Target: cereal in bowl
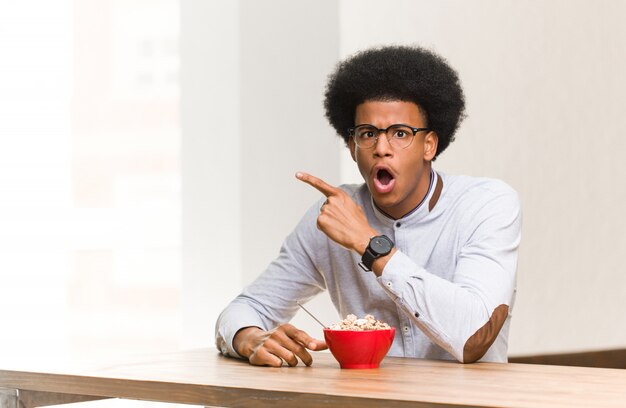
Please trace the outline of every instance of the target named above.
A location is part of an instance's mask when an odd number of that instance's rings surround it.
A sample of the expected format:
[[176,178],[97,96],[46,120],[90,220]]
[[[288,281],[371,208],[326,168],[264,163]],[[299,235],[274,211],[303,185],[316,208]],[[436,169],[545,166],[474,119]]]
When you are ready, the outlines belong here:
[[369,330],[387,330],[391,327],[386,323],[379,321],[373,316],[369,314],[364,317],[365,318],[360,319],[356,316],[350,313],[345,319],[336,324],[331,325],[329,328],[331,330],[362,331]]

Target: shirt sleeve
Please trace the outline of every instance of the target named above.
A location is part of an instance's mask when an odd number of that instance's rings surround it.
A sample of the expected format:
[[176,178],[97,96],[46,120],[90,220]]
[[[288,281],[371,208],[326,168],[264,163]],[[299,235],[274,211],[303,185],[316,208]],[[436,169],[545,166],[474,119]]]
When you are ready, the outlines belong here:
[[281,324],[289,321],[298,310],[297,301],[304,303],[325,289],[326,284],[313,257],[323,252],[327,242],[324,234],[316,228],[316,222],[323,199],[308,210],[295,229],[285,240],[278,256],[265,271],[224,309],[218,318],[215,330],[217,348],[225,355],[240,357],[234,349],[232,344],[234,336],[240,329],[254,325],[264,330],[270,330]]
[[494,342],[508,315],[515,288],[518,249],[521,236],[521,209],[518,196],[511,188],[497,195],[473,212],[465,215],[457,261],[452,281],[436,276],[417,264],[402,252],[398,251],[391,257],[378,280],[381,285],[403,312],[433,341],[461,362],[468,363],[479,360]]

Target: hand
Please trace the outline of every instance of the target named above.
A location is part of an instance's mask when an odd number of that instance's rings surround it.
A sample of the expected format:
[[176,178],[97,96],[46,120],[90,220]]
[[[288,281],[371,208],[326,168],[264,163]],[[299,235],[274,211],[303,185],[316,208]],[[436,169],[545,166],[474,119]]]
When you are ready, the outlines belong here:
[[328,198],[322,206],[317,221],[318,228],[326,234],[329,238],[348,249],[354,250],[362,255],[368,245],[369,239],[373,236],[379,235],[377,231],[371,228],[363,210],[346,192],[336,187],[330,185],[318,178],[308,174],[300,172],[296,174],[296,178],[310,185],[318,190]]
[[233,340],[233,345],[238,354],[249,359],[250,364],[278,367],[282,366],[283,360],[291,367],[298,365],[298,357],[305,365],[310,366],[313,360],[307,349],[314,351],[324,350],[328,348],[325,342],[320,340],[314,339],[305,332],[296,328],[290,324],[285,324],[278,326],[274,331],[265,331],[257,327],[248,327],[240,330],[235,336]]

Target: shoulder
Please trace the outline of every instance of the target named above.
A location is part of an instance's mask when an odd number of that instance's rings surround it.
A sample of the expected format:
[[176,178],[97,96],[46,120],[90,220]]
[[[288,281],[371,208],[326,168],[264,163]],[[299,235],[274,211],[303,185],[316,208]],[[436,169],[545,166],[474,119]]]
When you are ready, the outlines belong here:
[[359,184],[343,184],[338,187],[346,192],[357,204],[362,205],[362,204],[370,201],[371,197],[368,189],[364,183]]
[[445,192],[447,180],[448,190],[445,198],[450,217],[458,228],[460,242],[464,244],[478,245],[472,248],[517,248],[520,242],[522,222],[522,210],[520,201],[517,191],[504,181],[491,178],[463,176],[447,176],[443,179]]
[[522,209],[520,199],[515,189],[505,182],[499,179],[480,177],[443,175],[442,180],[444,185],[441,198],[442,206],[441,211],[446,213],[461,229],[471,232],[478,228],[498,229],[504,226],[509,226],[516,230],[521,229]]
[[509,203],[510,205],[519,206],[520,202],[518,193],[512,186],[501,180],[493,178],[468,176],[464,175],[450,175],[439,173],[442,178],[443,184],[443,194],[447,200],[461,204],[465,207],[481,207],[496,200],[501,203]]

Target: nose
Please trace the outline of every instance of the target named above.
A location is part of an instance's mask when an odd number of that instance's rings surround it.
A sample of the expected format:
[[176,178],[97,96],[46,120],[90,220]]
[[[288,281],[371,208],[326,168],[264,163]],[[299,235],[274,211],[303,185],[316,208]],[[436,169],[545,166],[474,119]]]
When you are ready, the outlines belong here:
[[375,157],[381,157],[392,156],[393,150],[386,132],[379,132],[373,152]]

